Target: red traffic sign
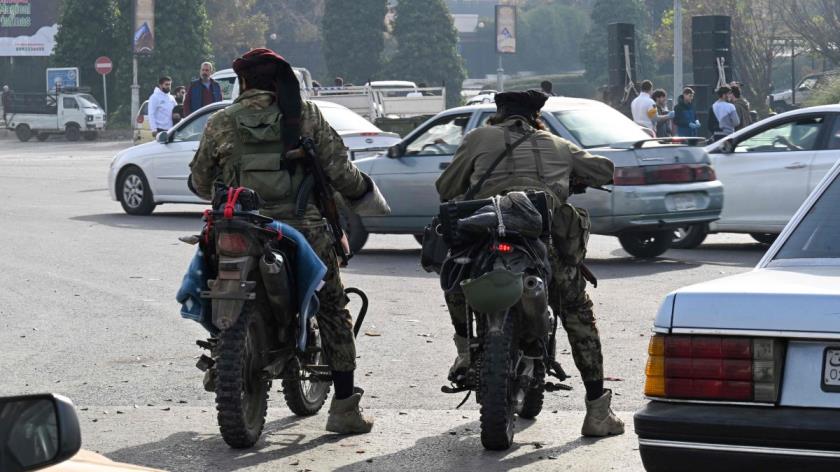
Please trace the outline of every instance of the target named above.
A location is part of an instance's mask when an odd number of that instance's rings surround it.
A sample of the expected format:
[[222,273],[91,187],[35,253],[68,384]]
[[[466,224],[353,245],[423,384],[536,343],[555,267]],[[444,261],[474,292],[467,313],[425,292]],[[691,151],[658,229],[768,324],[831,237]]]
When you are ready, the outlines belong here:
[[111,59],[105,56],[100,56],[102,57],[97,58],[95,62],[95,68],[98,73],[103,76],[108,74],[112,71],[113,65]]

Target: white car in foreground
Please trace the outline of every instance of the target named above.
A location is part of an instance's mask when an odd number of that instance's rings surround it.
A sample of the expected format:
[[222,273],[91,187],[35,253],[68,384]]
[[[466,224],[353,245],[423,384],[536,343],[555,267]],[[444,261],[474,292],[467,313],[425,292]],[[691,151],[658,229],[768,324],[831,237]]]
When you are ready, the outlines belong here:
[[770,244],[781,231],[808,195],[840,158],[840,105],[826,105],[787,112],[758,122],[706,147],[717,177],[724,185],[724,204],[719,220],[708,224],[697,225],[679,232],[673,247],[689,249],[700,245],[709,232],[749,233],[759,242]]
[[645,394],[651,401],[633,417],[643,462],[647,471],[747,471],[840,470],[840,163],[836,164],[807,199],[753,271],[683,288],[667,296],[656,318],[646,371]]
[[[208,118],[214,113],[228,106],[232,102],[226,101],[208,105],[194,112],[167,132],[159,133],[155,141],[132,147],[120,152],[112,159],[108,175],[108,187],[112,200],[119,201],[126,213],[146,215],[151,213],[157,205],[165,203],[206,203],[191,192],[187,186],[187,179],[190,173],[189,164],[197,151]],[[383,131],[357,114],[338,104],[320,101],[313,101],[330,124],[342,138],[349,151],[351,159],[369,157],[383,152],[400,141],[399,135]]]

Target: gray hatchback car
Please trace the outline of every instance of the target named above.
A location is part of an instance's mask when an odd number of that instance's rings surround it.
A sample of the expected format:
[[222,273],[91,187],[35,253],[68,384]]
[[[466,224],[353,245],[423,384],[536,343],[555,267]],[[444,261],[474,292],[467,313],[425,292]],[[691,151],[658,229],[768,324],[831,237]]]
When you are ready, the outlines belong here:
[[[542,109],[542,119],[551,132],[572,142],[592,153],[610,158],[616,166],[611,193],[590,189],[587,193],[571,197],[570,202],[591,212],[593,234],[616,235],[625,251],[636,257],[657,257],[669,249],[675,228],[695,223],[711,222],[719,217],[723,202],[723,186],[717,179],[699,139],[653,139],[637,125],[616,110],[600,102],[578,98],[551,97]],[[496,110],[494,104],[480,104],[446,110],[422,124],[386,153],[355,161],[356,165],[373,178],[391,206],[392,214],[382,217],[360,217],[351,214],[345,215],[352,248],[357,252],[364,246],[369,233],[390,233],[419,235],[439,209],[439,197],[434,184],[441,172],[451,163],[453,156],[465,133],[486,123]]]

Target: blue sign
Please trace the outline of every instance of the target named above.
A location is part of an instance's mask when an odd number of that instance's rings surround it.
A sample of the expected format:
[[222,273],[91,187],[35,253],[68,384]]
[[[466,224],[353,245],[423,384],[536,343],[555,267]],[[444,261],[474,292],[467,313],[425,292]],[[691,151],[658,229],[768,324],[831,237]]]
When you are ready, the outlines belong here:
[[80,84],[79,73],[79,68],[48,68],[46,72],[47,76],[47,93],[55,93],[57,89],[78,88]]

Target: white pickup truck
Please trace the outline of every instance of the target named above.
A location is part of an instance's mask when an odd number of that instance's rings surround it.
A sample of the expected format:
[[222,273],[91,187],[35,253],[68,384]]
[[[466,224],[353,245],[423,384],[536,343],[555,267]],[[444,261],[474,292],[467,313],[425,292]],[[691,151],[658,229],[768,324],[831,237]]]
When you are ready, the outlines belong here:
[[374,81],[361,86],[323,87],[313,89],[314,97],[319,100],[328,101],[342,105],[373,122],[378,118],[404,118],[417,116],[434,115],[446,109],[445,87],[418,87],[414,82],[406,81]]
[[71,92],[60,92],[56,94],[34,93],[17,93],[12,96],[6,115],[7,119],[6,128],[14,131],[19,140],[25,142],[34,137],[43,142],[52,134],[64,134],[68,141],[77,141],[81,138],[91,141],[96,139],[99,131],[105,127],[105,114],[93,96],[87,93]]

